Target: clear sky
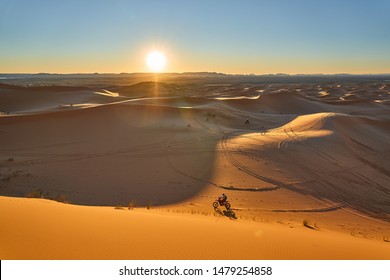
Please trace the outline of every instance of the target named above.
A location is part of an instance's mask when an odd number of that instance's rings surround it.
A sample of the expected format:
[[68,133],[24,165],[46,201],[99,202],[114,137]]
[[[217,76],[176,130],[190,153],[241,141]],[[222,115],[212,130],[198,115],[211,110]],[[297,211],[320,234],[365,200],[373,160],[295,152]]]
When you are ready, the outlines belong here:
[[145,56],[151,51],[157,49],[165,53],[167,60],[166,72],[209,71],[229,73],[252,73],[256,74],[275,73],[390,73],[390,0],[235,0],[158,1],[150,0],[0,0],[0,73],[25,73],[48,72],[62,73],[107,72],[146,72]]

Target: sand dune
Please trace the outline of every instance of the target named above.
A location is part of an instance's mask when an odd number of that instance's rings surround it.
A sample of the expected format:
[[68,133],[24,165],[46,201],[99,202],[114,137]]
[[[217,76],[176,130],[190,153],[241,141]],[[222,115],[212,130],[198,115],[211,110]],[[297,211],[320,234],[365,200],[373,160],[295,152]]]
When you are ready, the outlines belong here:
[[129,97],[133,98],[142,97],[153,97],[171,95],[176,92],[177,86],[174,84],[160,83],[156,81],[152,82],[148,81],[149,82],[142,82],[138,83],[128,86],[110,86],[108,89],[115,92],[120,92],[120,95]]
[[279,112],[287,114],[305,114],[319,112],[324,111],[323,107],[315,102],[307,100],[304,96],[296,93],[291,93],[287,91],[283,91],[279,93],[270,94],[266,95],[262,95],[259,100],[262,105],[276,112]]
[[[195,194],[200,187],[198,182],[183,180],[178,187],[174,182],[178,181],[176,172],[169,167],[166,156],[170,153],[175,153],[173,157],[183,161],[190,157],[193,163],[189,163],[194,173],[205,178],[210,171],[213,154],[208,152],[214,150],[217,140],[214,136],[203,140],[208,134],[196,128],[196,124],[189,113],[184,109],[155,106],[113,104],[79,110],[66,111],[51,113],[18,116],[1,119],[2,127],[7,128],[7,134],[2,140],[3,144],[2,155],[13,158],[13,166],[25,174],[36,174],[31,176],[23,176],[10,180],[10,187],[5,187],[4,194],[23,196],[40,186],[53,196],[64,195],[71,201],[79,204],[106,205],[125,204],[134,199],[144,205],[150,201],[156,204],[174,202]],[[24,139],[30,135],[27,147],[23,141],[14,141],[16,134],[18,139]],[[69,178],[69,173],[83,174],[73,180]],[[139,192],[139,187],[143,187],[143,192]],[[160,188],[157,192],[156,187]]]
[[[324,210],[347,206],[359,211],[370,211],[385,220],[389,220],[390,209],[383,203],[383,199],[389,195],[387,184],[389,169],[387,163],[387,157],[390,149],[388,132],[389,122],[385,120],[380,120],[364,117],[359,117],[329,113],[319,113],[319,114],[300,116],[282,127],[270,132],[270,137],[282,137],[278,142],[278,146],[285,157],[285,162],[282,169],[286,172],[293,169],[292,173],[299,173],[307,177],[303,180],[290,186],[295,190],[311,195],[324,201],[331,201],[330,208],[324,207]],[[279,165],[284,161],[278,160]]]
[[[323,231],[309,231],[302,226],[287,228],[282,225],[268,224],[245,221],[232,221],[218,217],[184,214],[174,214],[151,210],[118,210],[106,207],[85,207],[62,204],[50,201],[31,199],[0,198],[2,209],[0,216],[2,223],[6,225],[2,231],[0,258],[5,259],[168,259],[365,259],[390,259],[390,252],[381,242],[352,238],[342,234]],[[12,212],[12,216],[6,214]]]
[[[155,83],[147,82],[128,86],[76,87],[21,87],[0,84],[0,164],[1,221],[5,225],[0,233],[2,258],[118,258],[249,259],[264,258],[287,259],[388,259],[390,223],[390,166],[390,112],[386,84],[306,84],[275,85]],[[233,207],[231,211],[214,210],[210,204],[223,192],[227,194]],[[226,253],[210,249],[227,242],[230,248]],[[84,206],[57,203],[46,199],[56,200]],[[137,206],[134,210],[127,210],[128,204]],[[159,232],[160,243],[155,240],[155,232]],[[107,251],[108,239],[112,245]]]
[[50,86],[38,87],[22,87],[2,85],[0,83],[0,102],[1,106],[0,110],[9,114],[31,113],[45,111],[63,109],[65,105],[69,106],[84,103],[102,104],[103,103],[112,102],[113,100],[108,97],[100,95],[101,96],[96,96],[92,89],[81,87]]

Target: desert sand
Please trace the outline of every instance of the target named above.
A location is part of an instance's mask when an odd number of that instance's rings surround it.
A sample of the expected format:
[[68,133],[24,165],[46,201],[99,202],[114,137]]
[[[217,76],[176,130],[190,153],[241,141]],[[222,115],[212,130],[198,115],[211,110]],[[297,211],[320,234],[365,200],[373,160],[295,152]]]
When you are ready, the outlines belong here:
[[[388,82],[342,83],[296,83],[282,84],[208,83],[201,80],[181,81],[140,82],[131,85],[79,86],[24,86],[0,84],[0,259],[390,259],[390,115],[389,98],[390,86]],[[226,193],[232,206],[231,210],[213,209],[212,203],[222,192]]]

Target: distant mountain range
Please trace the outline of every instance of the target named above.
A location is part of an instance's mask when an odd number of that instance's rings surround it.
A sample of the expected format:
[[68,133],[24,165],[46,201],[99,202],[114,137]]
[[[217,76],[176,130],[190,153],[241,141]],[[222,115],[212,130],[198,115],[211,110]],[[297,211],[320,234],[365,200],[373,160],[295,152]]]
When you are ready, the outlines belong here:
[[197,83],[211,84],[215,83],[242,84],[264,84],[275,83],[279,84],[304,83],[330,83],[371,82],[390,83],[390,74],[348,74],[344,73],[338,74],[299,74],[291,75],[282,73],[257,75],[253,74],[228,74],[212,72],[186,72],[182,73],[161,73],[157,74],[151,73],[122,73],[116,74],[112,73],[66,74],[47,73],[27,74],[16,74],[8,73],[0,74],[0,83],[23,86],[45,86],[49,85],[74,86],[84,86],[129,85],[148,81],[184,84]]

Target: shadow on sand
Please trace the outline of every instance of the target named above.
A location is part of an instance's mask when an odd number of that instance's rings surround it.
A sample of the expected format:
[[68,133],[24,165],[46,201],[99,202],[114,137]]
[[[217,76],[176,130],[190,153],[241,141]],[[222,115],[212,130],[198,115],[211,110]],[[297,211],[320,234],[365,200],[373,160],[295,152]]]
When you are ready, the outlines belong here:
[[218,208],[214,208],[215,213],[213,214],[216,216],[224,216],[229,218],[230,219],[237,219],[235,212],[230,209],[228,210],[222,210]]

